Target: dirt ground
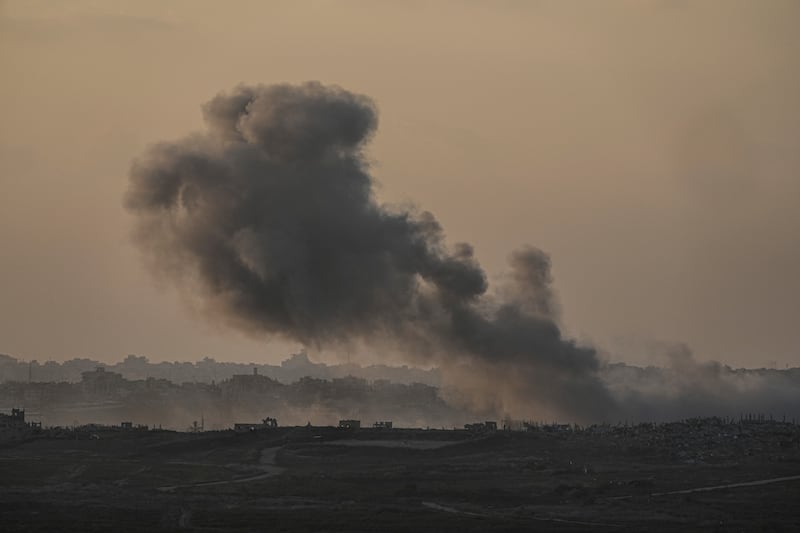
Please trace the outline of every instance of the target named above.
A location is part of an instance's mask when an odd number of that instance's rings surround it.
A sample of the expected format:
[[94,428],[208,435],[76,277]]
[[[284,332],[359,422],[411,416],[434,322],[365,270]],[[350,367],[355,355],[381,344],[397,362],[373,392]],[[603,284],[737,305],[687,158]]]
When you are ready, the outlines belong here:
[[544,431],[473,434],[463,431],[417,430],[340,430],[333,428],[281,428],[244,434],[213,432],[195,434],[155,431],[98,430],[89,435],[78,432],[44,435],[0,448],[0,528],[4,531],[190,530],[295,531],[620,531],[800,531],[800,429],[787,424],[766,424],[758,426],[698,426],[610,428],[605,431]]

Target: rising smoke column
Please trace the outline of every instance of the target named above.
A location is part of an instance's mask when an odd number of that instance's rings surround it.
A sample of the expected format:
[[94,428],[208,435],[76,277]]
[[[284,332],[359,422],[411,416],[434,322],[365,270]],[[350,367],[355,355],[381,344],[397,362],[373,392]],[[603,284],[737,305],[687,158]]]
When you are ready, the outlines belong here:
[[281,335],[313,347],[351,341],[396,341],[413,358],[423,357],[442,366],[470,402],[496,412],[535,416],[542,405],[551,413],[583,419],[600,417],[613,403],[597,376],[598,362],[595,352],[563,338],[554,314],[549,257],[535,248],[526,248],[511,255],[511,272],[503,286],[491,291],[469,244],[446,245],[443,230],[431,213],[386,207],[377,202],[363,149],[377,128],[377,111],[370,98],[314,82],[300,85],[242,86],[214,98],[202,107],[208,132],[152,146],[132,167],[125,205],[135,217],[135,239],[153,267],[201,299],[204,310],[241,330]]

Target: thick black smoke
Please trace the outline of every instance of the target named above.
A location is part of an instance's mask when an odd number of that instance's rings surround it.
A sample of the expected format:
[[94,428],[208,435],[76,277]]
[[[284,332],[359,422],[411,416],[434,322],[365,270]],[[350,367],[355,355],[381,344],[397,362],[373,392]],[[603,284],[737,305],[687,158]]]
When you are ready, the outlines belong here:
[[363,149],[377,127],[377,112],[370,98],[313,82],[301,85],[241,86],[208,102],[203,109],[208,132],[153,146],[133,166],[125,205],[136,217],[136,240],[156,267],[199,295],[208,311],[245,330],[279,334],[314,347],[353,340],[398,342],[414,357],[425,357],[451,371],[453,381],[476,404],[533,417],[543,405],[549,413],[595,419],[612,406],[609,394],[597,378],[598,361],[595,352],[564,338],[556,322],[548,256],[532,247],[513,253],[506,285],[490,292],[486,277],[469,244],[446,245],[443,230],[431,213],[388,208],[376,201]]

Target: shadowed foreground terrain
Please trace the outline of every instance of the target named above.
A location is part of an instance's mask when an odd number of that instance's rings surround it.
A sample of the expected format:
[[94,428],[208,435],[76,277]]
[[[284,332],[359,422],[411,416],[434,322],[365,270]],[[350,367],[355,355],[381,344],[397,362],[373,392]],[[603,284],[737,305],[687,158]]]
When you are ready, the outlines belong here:
[[469,433],[465,431],[364,429],[356,431],[306,427],[269,429],[241,434],[229,431],[194,434],[162,431],[108,429],[44,431],[40,436],[0,448],[0,519],[4,530],[81,531],[107,529],[200,530],[384,531],[637,530],[758,530],[797,531],[800,527],[800,427],[783,422],[733,423],[710,419],[671,424],[568,429],[564,427],[538,428],[528,432]]

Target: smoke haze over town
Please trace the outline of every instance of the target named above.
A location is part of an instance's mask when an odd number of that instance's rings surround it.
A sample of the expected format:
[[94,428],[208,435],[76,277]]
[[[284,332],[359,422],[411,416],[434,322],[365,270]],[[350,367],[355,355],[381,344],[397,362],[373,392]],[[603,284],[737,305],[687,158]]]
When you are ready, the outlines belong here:
[[[315,362],[434,366],[458,408],[525,416],[529,411],[580,420],[657,416],[719,405],[738,393],[764,405],[795,401],[797,390],[726,371],[738,367],[786,369],[798,365],[798,259],[798,82],[794,3],[776,2],[762,8],[746,3],[638,3],[586,8],[589,18],[568,4],[464,5],[455,19],[446,7],[375,6],[369,24],[357,3],[319,6],[328,16],[309,17],[305,6],[243,4],[242,10],[209,9],[174,12],[155,3],[42,5],[8,2],[1,9],[6,125],[0,133],[2,240],[0,350],[24,361],[90,358],[110,364],[133,352],[156,361],[214,359],[274,364],[304,348]],[[413,44],[381,26],[390,19],[418,29]],[[612,371],[632,367],[662,366],[671,379]],[[308,20],[338,20],[333,26]]]

